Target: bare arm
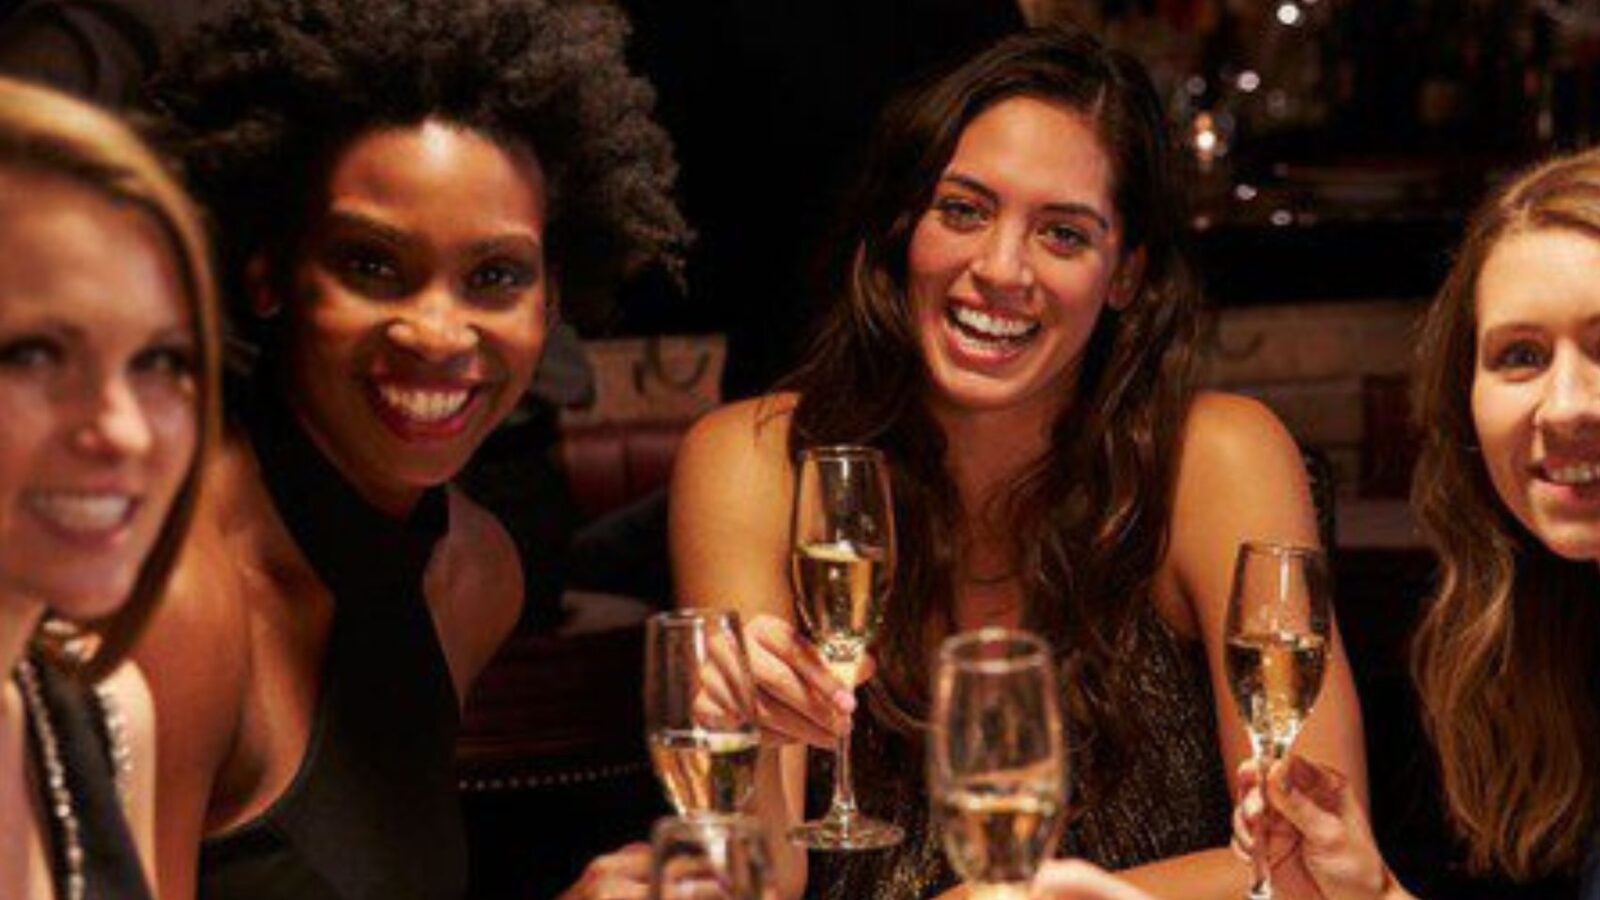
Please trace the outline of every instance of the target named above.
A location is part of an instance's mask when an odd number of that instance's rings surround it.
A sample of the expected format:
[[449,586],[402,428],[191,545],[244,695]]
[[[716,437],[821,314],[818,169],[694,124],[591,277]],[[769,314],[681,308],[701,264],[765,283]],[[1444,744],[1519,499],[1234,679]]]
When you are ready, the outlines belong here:
[[[670,493],[669,532],[676,595],[683,604],[735,608],[747,624],[763,616],[778,620],[770,630],[781,633],[792,620],[792,594],[788,579],[789,525],[792,485],[786,445],[792,398],[776,397],[734,404],[709,414],[690,431],[679,451]],[[777,833],[803,814],[805,748],[804,744],[769,745],[764,745],[758,765],[757,802],[760,815]],[[783,896],[798,897],[805,884],[805,856],[775,834],[774,848]],[[764,643],[749,629],[752,665],[782,678],[783,658],[763,652]]]
[[[1319,540],[1302,458],[1290,435],[1264,406],[1243,398],[1207,393],[1196,400],[1187,424],[1174,506],[1169,557],[1158,578],[1161,589],[1182,598],[1206,651],[1218,724],[1218,740],[1232,791],[1237,794],[1236,769],[1250,754],[1247,735],[1230,698],[1223,665],[1224,624],[1235,554],[1240,541],[1258,539],[1313,545]],[[1322,693],[1296,747],[1298,752],[1350,774],[1354,791],[1365,802],[1365,762],[1361,715],[1349,667],[1335,626]],[[1124,878],[1160,897],[1216,897],[1234,900],[1246,890],[1250,870],[1224,846],[1124,872]]]

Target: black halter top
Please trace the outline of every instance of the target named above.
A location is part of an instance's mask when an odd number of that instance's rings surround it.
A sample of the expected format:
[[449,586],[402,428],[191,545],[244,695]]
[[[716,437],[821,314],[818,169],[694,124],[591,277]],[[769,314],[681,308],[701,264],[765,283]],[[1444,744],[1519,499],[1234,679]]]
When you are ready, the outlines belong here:
[[[60,672],[36,653],[31,657],[44,710],[55,738],[55,752],[61,764],[72,811],[77,821],[85,900],[149,900],[152,896],[125,820],[116,785],[112,741],[106,727],[106,711],[92,689]],[[50,832],[49,857],[57,897],[70,896],[65,886],[72,868],[66,856],[69,841],[59,817],[52,813],[50,796],[46,792],[40,798]],[[30,720],[27,734],[36,773],[46,773],[46,748],[40,726]]]
[[454,771],[454,746],[459,724],[458,700],[422,589],[422,575],[449,516],[444,487],[429,490],[408,519],[396,520],[367,504],[318,451],[289,412],[270,401],[247,417],[252,443],[277,512],[335,602],[334,621],[321,672],[317,705],[304,757],[288,788],[260,817],[202,844],[198,896],[232,900],[448,900],[465,896],[466,847]]

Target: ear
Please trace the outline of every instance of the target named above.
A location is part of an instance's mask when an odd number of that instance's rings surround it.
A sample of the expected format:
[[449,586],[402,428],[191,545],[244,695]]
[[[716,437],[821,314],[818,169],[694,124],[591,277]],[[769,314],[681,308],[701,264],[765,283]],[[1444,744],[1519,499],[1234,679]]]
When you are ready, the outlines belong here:
[[1113,309],[1120,312],[1126,309],[1137,295],[1142,287],[1146,265],[1146,253],[1142,246],[1122,256],[1113,277],[1107,304]]
[[248,294],[252,309],[259,318],[266,319],[274,317],[281,311],[282,301],[271,274],[271,266],[265,251],[258,251],[246,264],[244,272],[245,289]]

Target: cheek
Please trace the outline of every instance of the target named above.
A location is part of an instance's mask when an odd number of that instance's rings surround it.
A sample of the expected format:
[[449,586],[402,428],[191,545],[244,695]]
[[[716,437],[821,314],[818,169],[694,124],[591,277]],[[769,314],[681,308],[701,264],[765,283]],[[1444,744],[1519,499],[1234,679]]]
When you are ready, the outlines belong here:
[[944,232],[941,228],[925,219],[914,232],[907,251],[907,277],[915,298],[942,293],[944,286],[958,275],[963,267],[966,255],[960,237]]
[[198,424],[192,398],[176,396],[154,398],[145,405],[146,415],[154,440],[154,446],[151,457],[161,483],[170,491],[175,492],[192,463],[198,448]]

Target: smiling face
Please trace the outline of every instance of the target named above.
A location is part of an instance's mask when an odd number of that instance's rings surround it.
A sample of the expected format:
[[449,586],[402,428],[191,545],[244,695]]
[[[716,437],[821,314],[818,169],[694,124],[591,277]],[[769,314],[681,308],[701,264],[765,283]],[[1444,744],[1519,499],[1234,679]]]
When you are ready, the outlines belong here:
[[193,323],[167,239],[153,219],[133,207],[116,205],[92,190],[55,175],[0,169],[0,466],[0,605],[21,597],[79,622],[108,616],[127,599],[194,458],[198,441]]
[[1471,396],[1472,413],[1484,461],[1497,493],[1516,518],[1555,553],[1569,559],[1600,559],[1600,279],[1600,239],[1574,230],[1547,228],[1515,232],[1499,241],[1486,258],[1477,286],[1477,361]]
[[964,131],[912,235],[908,255],[908,288],[937,407],[970,411],[1029,408],[1051,418],[1070,395],[1085,348],[1104,307],[1131,297],[1136,266],[1124,266],[1118,218],[1113,206],[1113,166],[1089,118],[1066,107],[1026,96],[1002,101],[975,117]]
[[418,126],[369,133],[350,144],[334,162],[323,207],[313,218],[309,239],[297,257],[294,298],[289,305],[289,399],[325,455],[370,501],[392,512],[404,512],[423,490],[454,477],[491,430],[512,410],[532,378],[545,336],[547,282],[543,255],[546,201],[542,171],[532,153],[507,148],[475,132],[431,121]]

